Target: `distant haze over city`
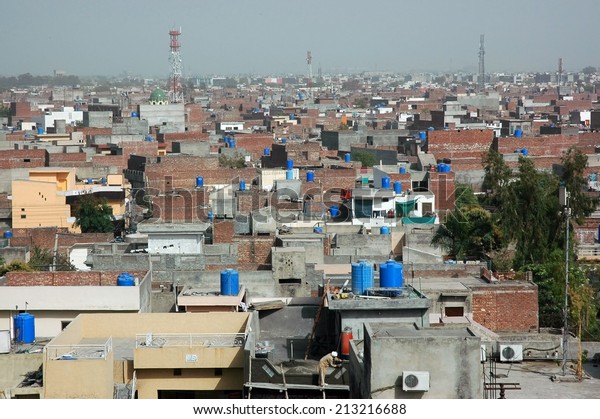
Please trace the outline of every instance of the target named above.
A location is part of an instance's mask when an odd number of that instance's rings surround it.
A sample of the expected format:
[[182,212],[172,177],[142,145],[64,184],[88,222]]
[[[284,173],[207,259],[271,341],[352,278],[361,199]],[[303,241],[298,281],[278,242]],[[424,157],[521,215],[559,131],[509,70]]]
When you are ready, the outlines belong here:
[[66,0],[54,2],[24,0],[4,3],[0,35],[4,41],[4,53],[0,74],[6,76],[22,74],[47,75],[55,71],[82,76],[132,74],[147,77],[166,77],[169,73],[169,29],[181,28],[180,42],[184,76],[251,74],[272,75],[308,75],[307,50],[312,54],[312,73],[356,73],[364,71],[408,73],[415,72],[477,72],[480,35],[485,35],[485,72],[555,72],[562,57],[564,72],[576,72],[587,66],[600,67],[600,60],[593,46],[600,33],[597,17],[600,11],[600,2],[595,0],[557,1],[527,1],[507,0],[500,2],[465,0],[454,2],[443,0],[427,0],[416,2],[389,0],[370,2],[351,0],[341,2],[309,0],[298,1],[264,0],[253,2],[243,0],[211,1],[106,0],[101,2]]

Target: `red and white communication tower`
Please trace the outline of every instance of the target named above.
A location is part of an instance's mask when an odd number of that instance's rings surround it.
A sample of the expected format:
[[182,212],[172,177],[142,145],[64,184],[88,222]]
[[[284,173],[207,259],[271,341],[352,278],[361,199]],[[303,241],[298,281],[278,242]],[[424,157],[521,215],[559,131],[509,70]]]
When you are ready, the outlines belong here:
[[169,98],[171,103],[178,103],[183,102],[183,92],[181,87],[182,67],[182,62],[180,50],[179,36],[181,35],[181,30],[173,29],[169,31],[170,39],[170,55],[169,59],[171,70],[169,85]]

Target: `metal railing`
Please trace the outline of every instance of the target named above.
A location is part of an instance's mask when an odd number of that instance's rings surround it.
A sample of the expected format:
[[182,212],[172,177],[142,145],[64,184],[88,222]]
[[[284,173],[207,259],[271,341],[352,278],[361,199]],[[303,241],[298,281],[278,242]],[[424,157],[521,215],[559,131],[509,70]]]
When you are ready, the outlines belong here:
[[166,334],[162,333],[158,334],[149,333],[145,334],[136,334],[136,348],[151,348],[174,347],[196,347],[200,346],[207,347],[243,347],[246,339],[246,333],[199,334]]
[[108,353],[112,351],[112,338],[110,338],[103,344],[84,344],[62,345],[48,345],[45,349],[45,354],[46,360],[78,360],[107,359]]

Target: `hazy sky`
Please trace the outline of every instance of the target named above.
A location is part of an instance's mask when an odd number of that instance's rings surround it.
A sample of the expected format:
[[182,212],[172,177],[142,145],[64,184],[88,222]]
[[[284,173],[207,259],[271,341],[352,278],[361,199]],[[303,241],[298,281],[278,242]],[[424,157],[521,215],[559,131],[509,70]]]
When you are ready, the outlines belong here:
[[55,69],[78,75],[116,75],[126,72],[147,77],[166,77],[169,73],[169,29],[181,27],[181,53],[185,75],[258,74],[262,75],[307,74],[306,51],[311,50],[313,59],[312,70],[315,76],[320,66],[324,72],[392,71],[402,73],[413,71],[477,71],[480,34],[485,36],[485,72],[555,71],[562,56],[564,71],[577,71],[588,65],[600,67],[600,49],[596,46],[600,36],[600,0],[382,0],[376,1],[340,0],[71,0],[20,0],[2,1],[0,29],[3,51],[0,67],[0,75],[16,75],[29,72],[35,75],[50,75]]

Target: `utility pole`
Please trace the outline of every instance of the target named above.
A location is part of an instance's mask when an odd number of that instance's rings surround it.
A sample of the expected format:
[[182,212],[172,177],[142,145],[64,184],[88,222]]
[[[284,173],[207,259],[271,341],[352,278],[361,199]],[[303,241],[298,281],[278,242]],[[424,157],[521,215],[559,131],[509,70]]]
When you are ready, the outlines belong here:
[[565,186],[561,185],[559,189],[559,202],[563,209],[566,225],[565,250],[565,291],[563,313],[563,331],[562,354],[562,375],[566,376],[566,370],[568,347],[568,339],[569,335],[568,328],[568,294],[569,286],[568,282],[569,272],[569,240],[570,224],[571,208],[569,208],[569,194]]

